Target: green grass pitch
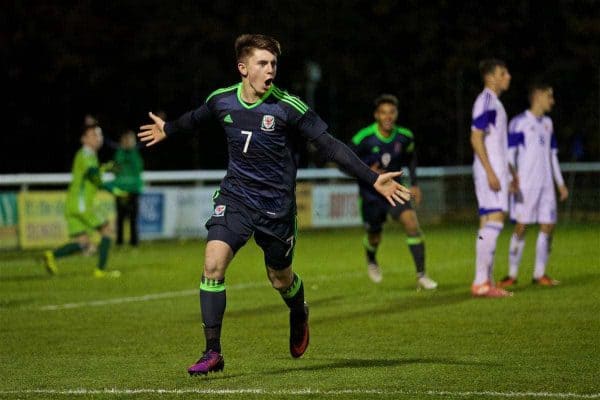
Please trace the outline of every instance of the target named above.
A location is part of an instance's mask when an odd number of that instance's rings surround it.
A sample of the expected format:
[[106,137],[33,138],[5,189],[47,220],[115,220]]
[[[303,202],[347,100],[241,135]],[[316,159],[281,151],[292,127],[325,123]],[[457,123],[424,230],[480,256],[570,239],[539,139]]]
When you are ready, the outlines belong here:
[[[91,276],[97,258],[80,256],[59,260],[60,275],[48,277],[34,252],[0,253],[0,398],[36,399],[43,398],[130,399],[163,398],[325,398],[346,399],[384,398],[403,399],[426,398],[600,398],[600,225],[558,225],[548,272],[563,283],[555,288],[541,288],[530,285],[537,229],[529,231],[516,296],[506,299],[473,299],[468,292],[473,275],[475,225],[425,226],[428,273],[441,284],[435,292],[416,292],[414,270],[403,232],[389,225],[378,255],[385,277],[379,286],[367,280],[360,229],[300,232],[294,264],[305,283],[306,296],[311,308],[311,345],[303,358],[295,360],[288,355],[288,311],[277,293],[268,285],[260,250],[252,241],[238,253],[227,273],[227,307],[223,329],[225,372],[191,379],[185,369],[199,357],[203,344],[197,292],[205,244],[201,241],[144,242],[139,249],[117,249],[111,254],[110,266],[123,272],[121,279],[99,281]],[[496,279],[506,274],[510,224],[499,239],[496,257]]]

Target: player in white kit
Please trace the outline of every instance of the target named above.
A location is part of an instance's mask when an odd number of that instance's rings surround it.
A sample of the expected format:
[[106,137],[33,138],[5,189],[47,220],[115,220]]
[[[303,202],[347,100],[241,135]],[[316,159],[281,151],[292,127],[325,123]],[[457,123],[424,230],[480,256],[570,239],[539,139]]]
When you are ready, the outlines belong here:
[[561,173],[557,155],[557,144],[551,118],[544,114],[550,112],[554,104],[553,89],[549,84],[537,83],[530,87],[529,94],[530,108],[512,119],[509,125],[508,147],[510,166],[517,171],[518,181],[513,184],[514,193],[511,194],[511,218],[516,221],[515,229],[511,239],[509,254],[509,274],[497,284],[502,287],[516,285],[519,266],[524,249],[526,225],[539,223],[540,229],[537,240],[533,283],[544,286],[556,286],[559,282],[546,275],[546,266],[551,247],[552,234],[557,218],[557,205],[554,184],[558,187],[561,202],[569,196]]
[[479,67],[484,85],[484,89],[477,98],[474,104],[472,113],[471,142],[474,152],[473,172],[475,189],[479,207],[480,223],[476,244],[476,273],[471,289],[472,295],[476,297],[505,297],[513,294],[494,285],[493,268],[497,239],[503,227],[505,215],[508,211],[508,200],[509,172],[507,156],[507,116],[504,108],[499,99],[500,94],[507,90],[510,84],[511,76],[504,62],[496,59],[482,60]]

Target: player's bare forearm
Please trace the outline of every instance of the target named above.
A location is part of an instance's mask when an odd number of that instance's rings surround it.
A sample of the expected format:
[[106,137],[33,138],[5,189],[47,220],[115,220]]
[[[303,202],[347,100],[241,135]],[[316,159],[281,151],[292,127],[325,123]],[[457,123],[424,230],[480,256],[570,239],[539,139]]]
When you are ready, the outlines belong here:
[[483,140],[484,132],[477,130],[473,130],[471,134],[471,139],[470,139],[472,147],[476,155],[479,159],[486,173],[493,172],[487,153]]
[[499,181],[492,167],[488,157],[484,142],[483,141],[484,132],[479,130],[474,129],[471,134],[471,143],[474,151],[476,155],[480,161],[487,175],[490,188],[495,191],[499,191],[501,189]]

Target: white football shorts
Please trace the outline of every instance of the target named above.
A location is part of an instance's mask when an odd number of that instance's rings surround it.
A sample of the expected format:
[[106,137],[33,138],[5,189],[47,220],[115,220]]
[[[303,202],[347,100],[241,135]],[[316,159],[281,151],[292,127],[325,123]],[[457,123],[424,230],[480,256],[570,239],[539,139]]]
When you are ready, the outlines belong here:
[[511,219],[523,224],[555,224],[557,220],[557,214],[556,210],[557,206],[554,187],[550,186],[545,186],[540,188],[530,189],[522,188],[519,194],[515,195],[511,195]]
[[509,201],[508,198],[508,188],[509,184],[507,179],[501,179],[501,190],[497,192],[491,190],[486,176],[481,177],[475,177],[474,180],[475,191],[478,203],[479,213],[480,216],[495,212],[501,211],[507,213],[509,209],[508,206]]

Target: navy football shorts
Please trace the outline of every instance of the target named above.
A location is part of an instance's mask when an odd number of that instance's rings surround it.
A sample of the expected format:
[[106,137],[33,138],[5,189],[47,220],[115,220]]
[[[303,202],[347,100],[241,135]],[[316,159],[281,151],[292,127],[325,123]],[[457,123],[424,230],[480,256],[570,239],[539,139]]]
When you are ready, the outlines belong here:
[[227,243],[232,249],[235,254],[250,238],[254,233],[254,240],[263,251],[265,265],[277,270],[285,269],[291,265],[296,241],[296,214],[290,214],[280,218],[270,218],[260,212],[231,201],[220,194],[214,201],[215,208],[211,217],[206,224],[208,232],[208,240],[218,240]]
[[371,200],[368,201],[362,198],[360,200],[360,209],[361,215],[365,228],[368,233],[379,233],[383,230],[383,225],[386,221],[389,214],[394,220],[398,220],[399,216],[405,211],[414,209],[413,208],[410,201],[402,205],[398,204],[393,208],[385,199]]

